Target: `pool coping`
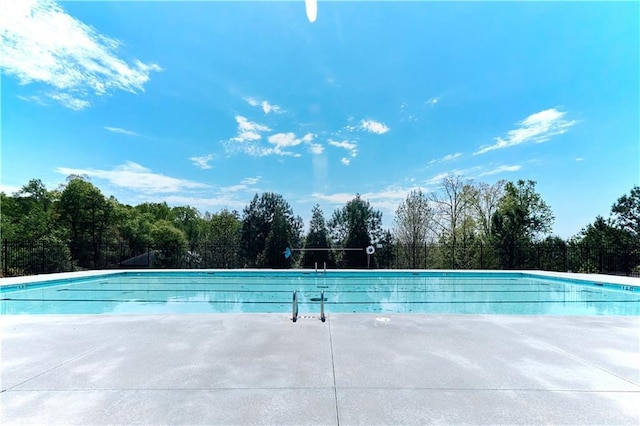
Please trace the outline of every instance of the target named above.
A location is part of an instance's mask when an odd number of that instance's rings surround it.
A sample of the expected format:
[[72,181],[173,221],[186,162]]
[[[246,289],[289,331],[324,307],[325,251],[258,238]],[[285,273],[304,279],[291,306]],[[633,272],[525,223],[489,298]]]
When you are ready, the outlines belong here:
[[[373,269],[369,270],[353,269],[332,269],[325,272],[329,274],[338,273],[390,274],[399,273],[426,274],[467,274],[471,273],[480,275],[485,274],[495,275],[500,274],[510,275],[517,274],[536,277],[551,278],[567,280],[582,281],[595,284],[618,285],[640,288],[640,278],[614,275],[577,273],[571,272],[557,272],[537,270],[477,270],[469,269],[463,270],[417,269]],[[128,273],[144,274],[153,273],[211,273],[220,272],[231,273],[264,272],[283,274],[318,273],[325,273],[324,271],[308,269],[111,269],[109,270],[102,270],[82,271],[0,278],[0,288],[9,286],[33,284],[72,279],[106,276]]]

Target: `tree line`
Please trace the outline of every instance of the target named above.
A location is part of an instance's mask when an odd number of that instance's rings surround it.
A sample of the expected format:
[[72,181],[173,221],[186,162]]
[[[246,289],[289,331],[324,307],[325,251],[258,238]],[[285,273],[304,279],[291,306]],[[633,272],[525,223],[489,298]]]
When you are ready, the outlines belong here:
[[[609,268],[614,272],[631,272],[640,262],[638,247],[640,240],[640,186],[615,201],[609,218],[598,217],[574,237],[566,240],[550,235],[554,217],[551,209],[536,190],[534,181],[499,181],[492,185],[466,180],[456,175],[445,176],[436,192],[426,193],[419,189],[411,191],[397,208],[392,229],[382,229],[382,214],[358,194],[326,219],[319,205],[314,205],[306,233],[303,221],[280,194],[269,192],[255,195],[242,212],[225,210],[201,213],[194,207],[145,202],[134,206],[123,204],[113,197],[107,197],[85,177],[73,175],[55,190],[47,190],[40,179],[32,179],[13,195],[0,193],[0,234],[6,245],[2,251],[5,273],[11,260],[7,243],[26,242],[41,244],[43,253],[32,266],[21,266],[22,270],[7,273],[32,273],[36,271],[59,271],[121,265],[123,261],[146,255],[157,267],[191,267],[312,268],[318,265],[343,268],[450,268],[454,269],[493,268],[538,268],[562,270],[567,267],[566,252],[586,249],[576,270],[594,272]],[[542,266],[541,249],[550,251]],[[608,247],[604,254],[587,248]]]

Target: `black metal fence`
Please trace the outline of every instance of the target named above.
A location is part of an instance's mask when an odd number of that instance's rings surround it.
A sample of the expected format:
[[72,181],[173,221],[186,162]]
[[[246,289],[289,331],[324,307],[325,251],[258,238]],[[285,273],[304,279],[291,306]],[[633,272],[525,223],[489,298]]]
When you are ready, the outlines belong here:
[[[375,253],[368,258],[363,248],[363,267],[393,269],[508,269],[565,271],[627,275],[638,275],[640,263],[640,245],[596,245],[569,243],[554,244],[544,243],[504,246],[476,243],[472,244],[447,244],[395,245],[377,248]],[[0,263],[2,276],[13,276],[95,269],[162,268],[192,269],[197,268],[241,268],[255,265],[255,259],[246,259],[238,246],[207,243],[190,244],[183,247],[155,247],[151,245],[144,247],[130,247],[127,243],[107,244],[87,244],[80,246],[72,246],[59,241],[10,241],[4,240],[0,249]],[[327,268],[340,268],[339,253],[327,252]],[[290,261],[291,268],[301,267],[301,256],[299,252]]]

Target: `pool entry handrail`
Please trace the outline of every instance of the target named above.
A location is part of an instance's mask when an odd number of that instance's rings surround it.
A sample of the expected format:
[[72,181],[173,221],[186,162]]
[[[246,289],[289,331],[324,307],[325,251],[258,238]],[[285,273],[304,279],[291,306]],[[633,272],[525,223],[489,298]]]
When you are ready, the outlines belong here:
[[295,290],[293,291],[292,308],[292,321],[295,322],[297,321],[298,311],[298,304],[297,291]]
[[[292,321],[296,323],[298,316],[298,299],[297,290],[294,289],[292,299]],[[320,296],[320,320],[325,323],[326,319],[324,308],[324,300],[325,302],[324,289]]]
[[[316,260],[315,265],[315,272],[317,275],[318,271],[318,263]],[[325,260],[324,264],[324,268],[322,272],[326,274],[326,271],[327,265]]]

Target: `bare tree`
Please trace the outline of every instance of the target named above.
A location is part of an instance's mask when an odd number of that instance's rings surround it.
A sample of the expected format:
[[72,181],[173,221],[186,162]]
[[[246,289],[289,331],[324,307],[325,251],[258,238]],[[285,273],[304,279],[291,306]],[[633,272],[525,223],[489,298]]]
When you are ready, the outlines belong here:
[[456,231],[460,225],[464,224],[470,213],[471,202],[472,198],[469,192],[470,183],[466,182],[458,175],[449,174],[443,179],[440,193],[431,194],[430,200],[433,202],[436,214],[436,222],[445,237],[450,238],[454,246],[456,242]]
[[405,252],[401,259],[409,259],[409,265],[415,269],[421,261],[426,244],[432,232],[434,223],[434,211],[429,202],[428,196],[419,189],[414,189],[409,193],[407,197],[397,208],[395,220],[396,228],[395,230],[396,238],[399,244],[399,250]]
[[471,184],[469,189],[471,196],[471,207],[477,223],[483,236],[488,237],[491,233],[491,219],[498,207],[499,202],[505,194],[504,190],[506,182],[505,180],[499,180],[492,185],[482,182]]

